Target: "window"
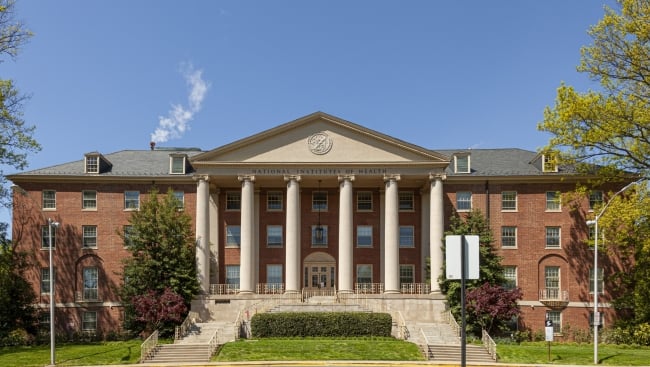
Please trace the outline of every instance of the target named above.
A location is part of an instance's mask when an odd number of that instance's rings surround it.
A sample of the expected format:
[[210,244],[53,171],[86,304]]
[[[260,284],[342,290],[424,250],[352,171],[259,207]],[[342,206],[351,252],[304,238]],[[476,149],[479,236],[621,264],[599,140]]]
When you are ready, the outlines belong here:
[[95,311],[85,311],[82,315],[82,331],[87,332],[92,332],[96,331],[97,327],[97,312]]
[[501,242],[503,248],[517,248],[517,227],[513,226],[503,226],[501,229]]
[[56,191],[54,190],[43,190],[42,193],[42,208],[45,209],[56,209]]
[[127,225],[123,226],[123,232],[124,246],[127,247],[131,246],[131,242],[133,238],[134,230],[132,225]]
[[546,227],[546,248],[560,248],[560,227]]
[[170,174],[185,174],[186,161],[185,160],[185,156],[172,155],[174,156],[170,156]]
[[413,211],[414,209],[414,196],[413,192],[407,191],[400,191],[398,195],[399,195],[399,210],[402,211]]
[[239,192],[227,192],[226,195],[226,210],[235,211],[241,210],[241,193]]
[[371,211],[373,210],[372,193],[373,192],[365,191],[361,191],[357,192],[357,211]]
[[124,208],[127,209],[135,210],[139,209],[140,192],[138,191],[125,191],[124,196],[125,204]]
[[515,191],[503,191],[502,194],[502,210],[505,211],[516,211],[517,209],[517,192]]
[[400,286],[403,284],[409,284],[414,283],[414,265],[400,265]]
[[[49,294],[50,292],[50,276],[49,267],[45,268],[41,268],[41,285],[40,290],[41,294]],[[53,272],[54,274],[54,281],[56,278],[56,270],[55,268]]]
[[280,225],[267,225],[267,247],[283,247],[283,227]]
[[241,237],[240,226],[238,225],[227,225],[226,228],[226,247],[240,247],[241,241]]
[[39,313],[38,318],[39,316],[39,327],[44,330],[50,330],[50,315],[49,311],[44,311],[44,310]]
[[589,194],[589,209],[593,211],[595,207],[600,206],[603,202],[603,192],[601,191],[591,191]]
[[[50,244],[49,241],[49,235],[50,233],[48,224],[44,226],[42,226],[41,237],[42,241],[41,242],[41,248],[45,249],[49,249]],[[52,228],[51,233],[52,248],[55,249],[56,247],[56,228]]]
[[561,333],[562,328],[561,321],[561,312],[559,311],[552,311],[550,310],[546,312],[546,319],[552,321],[553,325],[553,332],[556,334]]
[[86,156],[85,159],[85,172],[88,173],[99,173],[99,156]]
[[555,156],[551,154],[545,154],[542,156],[543,166],[543,172],[558,172],[557,160]]
[[327,192],[321,191],[314,191],[312,194],[312,211],[324,211],[328,210],[328,201]]
[[549,211],[560,211],[561,209],[560,196],[559,192],[555,191],[548,191],[550,192],[546,192],[546,210]]
[[[328,243],[328,227],[324,225],[314,225],[311,227],[312,247],[327,247]],[[322,229],[322,235],[318,234],[318,228]]]
[[472,193],[467,191],[456,192],[456,207],[457,211],[468,211],[472,209]]
[[357,225],[357,247],[373,247],[373,239],[372,230],[373,230],[372,226],[364,225]]
[[356,282],[358,283],[362,283],[369,284],[373,282],[372,275],[372,265],[370,264],[358,264],[357,267],[357,277]]
[[267,267],[267,280],[266,282],[270,284],[282,284],[282,274],[283,270],[281,264],[268,264]]
[[174,191],[173,194],[174,197],[177,201],[177,209],[182,210],[184,207],[184,192],[182,191]]
[[83,190],[82,193],[82,209],[96,209],[97,207],[97,192],[94,190]]
[[83,225],[82,228],[82,244],[83,248],[97,248],[97,226],[91,225]]
[[545,266],[545,278],[546,298],[551,299],[560,299],[560,268],[556,266]]
[[455,173],[470,173],[470,158],[469,154],[458,154],[454,156],[455,164]]
[[515,266],[505,266],[503,267],[504,271],[504,276],[506,280],[504,286],[504,288],[509,289],[513,289],[517,287],[517,267]]
[[240,266],[238,265],[226,265],[226,284],[228,285],[228,289],[231,290],[235,290],[239,289],[240,279]]
[[[598,312],[598,326],[600,327],[604,326],[605,323],[604,314],[603,312]],[[592,310],[589,315],[589,325],[593,327],[594,325],[594,313]]]
[[282,211],[283,207],[283,196],[282,192],[278,191],[271,191],[267,192],[267,211]]
[[414,247],[415,243],[414,238],[414,227],[412,226],[400,226],[399,229],[399,247],[406,248],[410,247]]
[[[598,268],[598,277],[597,281],[598,285],[598,293],[603,295],[604,291],[604,285],[603,268]],[[594,275],[593,268],[590,268],[589,273],[589,291],[592,295],[594,291]]]
[[98,271],[97,267],[84,267],[83,270],[83,300],[98,300]]

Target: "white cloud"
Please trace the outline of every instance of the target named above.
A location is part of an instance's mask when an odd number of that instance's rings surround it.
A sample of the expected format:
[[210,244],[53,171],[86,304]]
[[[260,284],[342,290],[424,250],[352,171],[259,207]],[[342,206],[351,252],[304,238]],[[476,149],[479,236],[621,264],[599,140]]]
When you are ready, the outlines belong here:
[[157,143],[165,142],[171,139],[176,139],[181,137],[190,128],[189,123],[202,108],[202,103],[210,86],[209,83],[202,79],[202,75],[203,69],[195,70],[192,64],[182,64],[181,71],[189,88],[188,103],[188,107],[178,104],[172,105],[170,110],[166,116],[160,116],[158,126],[151,135],[151,141]]

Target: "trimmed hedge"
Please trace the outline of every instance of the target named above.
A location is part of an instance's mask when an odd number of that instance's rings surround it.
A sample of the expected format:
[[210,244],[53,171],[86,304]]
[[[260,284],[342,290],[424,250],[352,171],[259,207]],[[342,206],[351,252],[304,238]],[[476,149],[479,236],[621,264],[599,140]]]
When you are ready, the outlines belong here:
[[378,336],[391,337],[392,319],[390,314],[382,313],[342,312],[282,312],[280,313],[263,313],[254,315],[251,320],[251,328],[252,336],[256,338],[267,337],[347,337]]

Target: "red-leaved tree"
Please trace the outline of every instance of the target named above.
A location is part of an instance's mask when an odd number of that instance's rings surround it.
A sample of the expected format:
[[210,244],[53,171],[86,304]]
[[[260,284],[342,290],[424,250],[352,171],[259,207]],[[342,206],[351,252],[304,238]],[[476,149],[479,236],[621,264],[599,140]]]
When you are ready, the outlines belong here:
[[491,335],[493,328],[504,324],[520,314],[520,310],[516,302],[522,299],[522,293],[519,288],[507,289],[501,286],[484,283],[483,285],[468,292],[466,296],[466,305],[469,312],[473,312],[478,324]]
[[154,290],[150,290],[143,295],[134,296],[132,301],[135,311],[136,320],[146,323],[145,332],[149,333],[160,328],[164,324],[169,322],[178,323],[182,322],[183,316],[187,310],[184,299],[178,294],[174,292],[171,288],[167,287],[161,294]]

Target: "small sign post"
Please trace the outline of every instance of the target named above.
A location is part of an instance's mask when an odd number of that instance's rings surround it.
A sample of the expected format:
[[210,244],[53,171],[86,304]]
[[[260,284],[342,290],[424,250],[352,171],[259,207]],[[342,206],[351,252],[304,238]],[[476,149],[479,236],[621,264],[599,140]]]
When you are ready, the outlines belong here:
[[545,319],[545,340],[547,341],[548,347],[548,361],[551,361],[551,342],[553,341],[554,331],[553,325],[553,321],[549,319]]

